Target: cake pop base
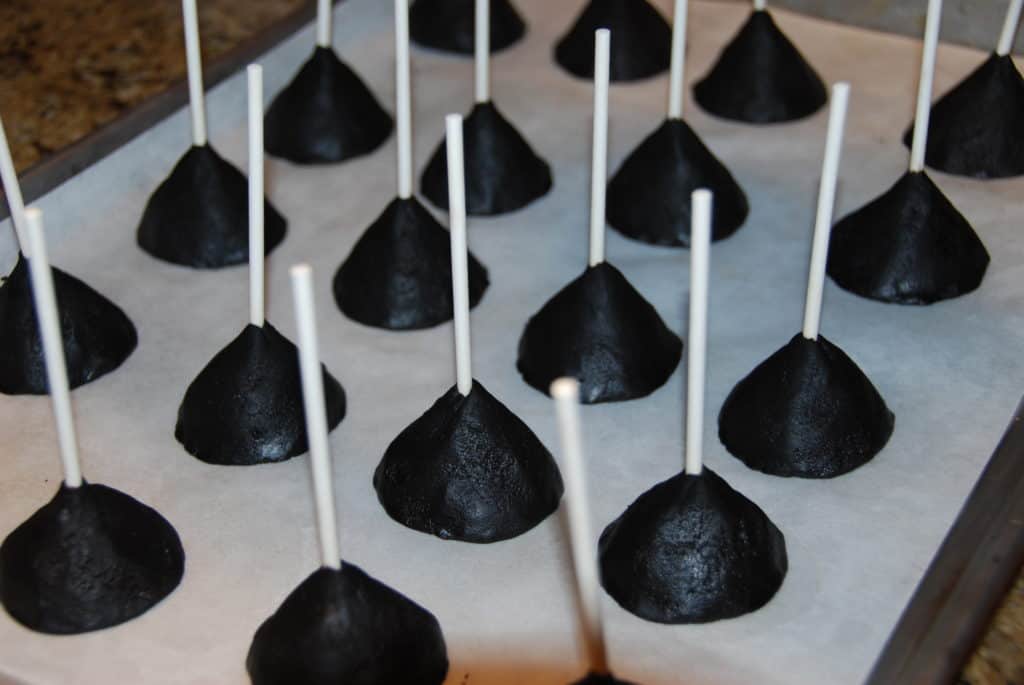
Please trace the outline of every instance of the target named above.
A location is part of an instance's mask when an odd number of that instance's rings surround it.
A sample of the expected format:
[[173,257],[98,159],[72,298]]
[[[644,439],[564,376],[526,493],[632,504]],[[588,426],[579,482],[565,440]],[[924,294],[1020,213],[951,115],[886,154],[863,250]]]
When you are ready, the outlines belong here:
[[761,509],[706,467],[700,475],[680,474],[651,488],[630,505],[624,513],[604,530],[599,541],[600,580],[609,594],[626,610],[648,621],[671,624],[702,623],[735,617],[756,610],[768,602],[781,586],[788,567],[784,537]]
[[822,336],[810,341],[800,334],[758,366],[733,389],[723,405],[719,418],[719,436],[726,448],[750,467],[772,475],[811,478],[831,478],[852,471],[872,459],[885,445],[893,432],[894,416],[870,381],[845,353]]
[[399,434],[387,450],[374,475],[374,484],[381,504],[392,518],[408,527],[446,539],[478,543],[488,543],[513,538],[533,528],[557,509],[563,490],[563,482],[553,457],[527,426],[476,381],[466,397],[453,386],[429,410]]
[[657,312],[614,266],[604,262],[590,268],[555,295],[528,322],[520,340],[517,367],[528,384],[547,394],[554,379],[566,376],[578,379],[580,386],[580,399],[584,404],[627,400],[646,396],[664,384],[679,363],[682,351],[682,341],[668,329]]
[[833,227],[826,272],[843,288],[861,296],[890,303],[924,305],[959,296],[975,290],[981,283],[990,260],[989,254],[972,227],[924,172],[908,172],[888,191],[861,209],[844,218]]
[[743,191],[726,168],[703,143],[693,130],[682,119],[668,119],[633,150],[608,184],[606,217],[610,226],[627,237],[652,244],[677,247],[688,247],[690,243],[691,199],[692,191],[703,188],[711,190],[714,195],[712,222],[712,240],[721,240],[730,236],[742,226],[749,212],[748,201]]
[[756,124],[768,124],[792,121],[807,117],[821,109],[828,100],[827,89],[818,75],[775,23],[767,11],[754,11],[745,25],[726,47],[709,73],[693,87],[696,102],[707,112],[722,118]]
[[[222,158],[208,145],[191,147],[177,164],[168,178],[154,191],[147,204],[137,232],[137,240],[140,247],[156,258],[179,265],[202,269],[210,269],[245,263],[248,259],[248,182],[241,172]],[[285,237],[286,220],[269,202],[264,202],[265,253],[269,254]]]
[[647,0],[590,0],[584,8],[569,31],[555,46],[555,61],[567,71],[578,78],[592,79],[594,74],[595,32],[602,27],[611,31],[609,79],[613,82],[627,82],[651,77],[668,70],[671,62],[672,31],[667,21]]
[[[250,465],[281,461],[303,453],[308,449],[298,353],[297,348],[268,323],[261,327],[250,324],[230,343],[216,355],[189,386],[179,409],[175,435],[189,453],[207,463],[222,465]],[[329,431],[337,426],[345,415],[346,399],[341,384],[321,365]]]
[[62,484],[55,497],[16,529],[0,544],[0,600],[11,617],[33,631],[56,634],[77,634],[101,629],[128,621],[153,607],[176,588],[184,573],[184,553],[177,532],[158,512],[125,494],[103,485],[85,483],[74,489]]
[[[553,183],[549,165],[539,157],[512,124],[504,118],[492,102],[477,103],[463,122],[466,211],[469,215],[488,216],[511,212],[524,207],[548,193]],[[422,194],[437,207],[448,209],[448,175],[446,146],[442,143],[434,153],[424,170],[421,180]]]
[[353,70],[340,60],[331,48],[318,46],[290,83],[275,98],[265,114],[265,147],[268,154],[302,164],[335,163],[371,153],[387,140],[393,128],[393,119],[378,103],[373,94]]
[[363,685],[390,683],[442,685],[448,670],[446,647],[439,623],[429,611],[350,564],[344,563],[340,570],[320,568],[301,583],[257,630],[247,656],[246,665],[253,685],[336,685],[340,683]]
[[[466,55],[475,54],[475,0],[415,0],[409,10],[409,27],[411,40],[422,46],[442,51]],[[490,0],[490,53],[503,50],[518,42],[525,34],[526,26],[520,15],[508,0]]]
[[[1024,174],[1024,80],[1011,57],[992,54],[983,64],[932,106],[926,152],[926,165],[948,173],[978,178],[1005,178]],[[903,138],[908,147],[912,144],[913,130],[912,125]]]
[[[333,290],[337,305],[347,317],[369,326],[393,330],[408,330],[430,328],[453,318],[450,235],[418,200],[396,198],[366,231],[334,275]],[[472,255],[468,257],[469,304],[474,308],[480,301],[489,284],[487,269]]]
[[[119,367],[137,347],[136,328],[121,309],[80,280],[56,268],[51,268],[70,389],[75,388],[97,379]],[[27,259],[19,253],[14,269],[0,285],[0,393],[11,394],[48,394],[48,382],[41,338],[32,295],[32,289]]]

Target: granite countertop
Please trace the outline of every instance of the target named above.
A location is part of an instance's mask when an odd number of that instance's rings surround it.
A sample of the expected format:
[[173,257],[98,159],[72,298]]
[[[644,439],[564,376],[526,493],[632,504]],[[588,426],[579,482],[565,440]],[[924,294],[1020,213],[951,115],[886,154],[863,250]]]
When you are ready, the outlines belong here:
[[[180,0],[4,0],[0,5],[0,110],[19,173],[75,142],[184,78],[185,70]],[[1024,572],[993,621],[987,635],[964,672],[961,682],[976,685],[1024,684]],[[199,14],[203,53],[208,61],[216,58],[303,6],[311,0],[250,0],[240,12],[238,0],[201,0]]]
[[[0,3],[0,111],[19,173],[113,120],[125,111],[166,89],[186,75],[180,0],[5,0]],[[238,0],[203,0],[199,4],[200,31],[204,58],[210,61],[304,5],[311,0],[250,0],[241,12]]]

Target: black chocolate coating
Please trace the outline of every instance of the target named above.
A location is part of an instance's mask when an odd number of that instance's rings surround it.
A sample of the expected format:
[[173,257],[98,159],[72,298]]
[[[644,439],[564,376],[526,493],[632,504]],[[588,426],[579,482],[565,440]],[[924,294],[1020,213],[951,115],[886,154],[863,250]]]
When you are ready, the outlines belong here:
[[767,603],[781,586],[788,567],[784,536],[758,506],[730,487],[724,480],[705,467],[698,477],[682,473],[652,487],[629,506],[626,511],[603,531],[599,544],[599,561],[602,586],[625,609],[646,620],[669,624],[702,623],[735,617],[755,610]]
[[[241,172],[218,155],[210,145],[191,147],[149,199],[137,231],[137,241],[141,248],[158,259],[185,266],[208,269],[244,263],[248,261],[248,181]],[[285,237],[286,220],[267,200],[264,206],[265,234],[265,253],[269,254]]]
[[547,394],[554,379],[566,376],[576,378],[580,384],[580,398],[583,404],[626,400],[646,396],[664,384],[679,363],[682,351],[682,340],[668,329],[657,312],[614,266],[604,262],[587,270],[553,296],[528,322],[519,343],[517,367],[528,384]]
[[[1002,178],[1024,174],[1024,81],[1011,56],[999,56],[993,53],[983,64],[932,106],[926,151],[926,165],[949,173],[980,178]],[[905,145],[912,144],[913,125],[904,136]]]
[[[394,330],[407,330],[428,328],[453,319],[450,235],[418,200],[395,198],[385,209],[381,216],[367,229],[336,273],[333,282],[334,297],[341,311],[350,318],[370,326]],[[470,253],[468,264],[470,307],[479,303],[489,283],[487,269]]]
[[184,552],[175,529],[158,512],[127,495],[104,485],[83,483],[79,488],[69,488],[62,484],[55,497],[12,532],[0,547],[0,599],[10,615],[29,629],[51,634],[77,634],[113,626],[137,617],[158,603],[178,586],[184,572]]
[[616,678],[611,674],[596,674],[592,672],[580,680],[576,681],[571,685],[635,685],[628,681],[623,681]]
[[[466,211],[471,215],[494,215],[512,212],[525,206],[548,193],[553,184],[550,166],[539,157],[512,124],[504,118],[492,102],[476,104],[463,122]],[[421,175],[422,194],[436,206],[444,209],[448,209],[447,157],[446,146],[443,140],[432,156]]]
[[[75,388],[98,378],[119,367],[136,348],[138,339],[135,327],[122,310],[102,295],[78,279],[56,268],[51,269],[70,387]],[[49,390],[41,337],[34,307],[28,261],[19,253],[14,269],[0,286],[0,392],[7,394],[46,394]]]
[[892,303],[922,305],[959,296],[972,291],[980,285],[990,260],[988,252],[973,228],[924,172],[908,172],[888,191],[864,207],[841,220],[833,228],[829,252],[827,272],[842,288],[864,297]]
[[469,396],[462,396],[455,386],[392,441],[374,474],[374,483],[380,502],[391,517],[405,526],[446,539],[486,543],[513,538],[531,529],[557,509],[564,487],[556,462],[531,430],[475,380]]
[[354,565],[343,562],[341,570],[320,568],[301,583],[257,630],[247,656],[246,665],[253,685],[441,685],[448,670],[447,650],[439,623],[430,612],[395,590],[371,577]]
[[611,31],[610,52],[610,81],[615,82],[632,81],[651,77],[669,69],[671,58],[672,29],[661,13],[646,0],[590,0],[578,16],[574,24],[555,46],[555,60],[566,70],[579,78],[592,79],[594,71],[595,31],[601,27]]
[[813,114],[826,104],[828,96],[825,84],[796,48],[776,25],[768,11],[755,11],[733,40],[726,46],[710,72],[694,86],[694,96],[699,105],[711,114],[727,119],[759,124],[793,121]]
[[893,432],[894,416],[876,389],[860,369],[842,350],[820,335],[817,340],[808,340],[798,333],[791,341],[758,366],[733,389],[722,407],[719,418],[719,436],[726,448],[750,467],[772,475],[811,478],[832,478],[853,470],[870,460],[884,447]]
[[331,48],[318,47],[289,84],[275,98],[265,114],[265,149],[269,154],[303,164],[333,163],[370,153],[379,147],[390,135],[393,128],[392,118],[379,104],[373,94],[354,71],[339,59]]
[[[303,453],[308,450],[298,350],[268,322],[261,328],[250,324],[230,343],[216,355],[189,386],[179,409],[175,435],[189,453],[207,463],[223,465],[249,465],[281,461]],[[337,426],[345,415],[346,399],[341,384],[321,365],[329,431]]]
[[[411,40],[420,45],[438,50],[462,54],[473,54],[475,45],[475,0],[415,0],[410,8],[409,25]],[[526,30],[524,21],[509,0],[490,0],[490,49],[492,54],[511,46],[522,38]]]
[[727,169],[703,143],[693,130],[682,120],[668,119],[639,145],[626,159],[608,184],[606,216],[609,224],[626,237],[658,245],[687,247],[690,243],[691,211],[691,195],[694,190],[705,188],[713,191],[712,240],[720,240],[728,237],[740,228],[750,211],[745,194]]

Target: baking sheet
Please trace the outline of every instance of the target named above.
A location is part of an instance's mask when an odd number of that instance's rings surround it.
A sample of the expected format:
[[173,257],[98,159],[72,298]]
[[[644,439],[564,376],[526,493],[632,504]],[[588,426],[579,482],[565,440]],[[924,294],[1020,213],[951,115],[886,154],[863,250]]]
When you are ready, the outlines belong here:
[[[751,197],[752,213],[741,232],[712,248],[705,462],[763,508],[786,534],[791,568],[778,597],[755,614],[704,626],[667,627],[643,622],[604,598],[611,663],[619,676],[641,683],[856,683],[863,680],[1012,414],[1021,392],[1024,271],[1020,180],[978,182],[932,173],[941,187],[974,225],[992,253],[992,265],[980,292],[927,308],[888,306],[857,298],[827,283],[822,332],[852,356],[877,386],[897,416],[894,438],[873,463],[834,481],[785,480],[754,473],[727,454],[715,438],[717,410],[734,383],[799,330],[826,113],[792,125],[753,128],[711,119],[686,100],[686,118],[730,168]],[[143,617],[118,627],[81,637],[34,635],[0,613],[0,679],[29,683],[245,683],[244,659],[253,631],[318,564],[307,458],[256,468],[209,467],[187,455],[172,436],[177,407],[189,381],[247,322],[247,274],[244,268],[200,273],[155,261],[135,247],[134,230],[146,199],[189,144],[188,114],[183,110],[42,199],[52,261],[110,296],[128,312],[140,331],[140,347],[120,370],[72,393],[84,471],[90,480],[116,486],[158,509],[178,528],[187,553],[186,577],[174,594]],[[394,195],[394,138],[371,157],[340,166],[308,168],[268,160],[268,194],[290,221],[287,239],[268,261],[268,320],[295,340],[286,268],[302,259],[314,264],[322,357],[349,393],[349,415],[331,437],[343,556],[430,608],[442,622],[451,661],[449,684],[563,684],[585,670],[574,624],[573,585],[562,519],[556,515],[519,539],[488,546],[444,542],[406,529],[385,516],[372,490],[371,475],[388,442],[454,382],[451,324],[423,332],[389,334],[345,320],[332,303],[329,280],[360,234]],[[555,68],[550,49],[581,3],[518,0],[531,28],[526,40],[493,60],[493,91],[497,104],[556,169],[552,194],[518,214],[470,221],[470,247],[490,269],[492,285],[472,317],[475,376],[527,422],[552,450],[558,445],[550,400],[525,385],[513,366],[524,320],[585,267],[592,88]],[[908,153],[897,141],[912,114],[919,59],[918,42],[844,27],[779,11],[776,18],[828,81],[850,80],[853,92],[836,215],[845,214],[886,189],[904,171]],[[595,532],[649,486],[677,472],[682,465],[683,368],[650,399],[584,409]],[[61,477],[49,399],[0,396],[0,530],[4,535],[52,497]],[[413,56],[417,168],[441,139],[445,112],[470,109],[472,62],[416,49]],[[672,328],[684,334],[689,253],[630,242],[609,231],[607,255],[655,305]],[[335,10],[336,46],[392,108],[391,3],[351,0]],[[665,116],[665,77],[611,88],[610,168],[614,168]],[[746,5],[696,2],[692,4],[688,75],[701,76],[749,12]],[[241,72],[211,91],[208,101],[211,139],[222,155],[245,166],[245,81]],[[310,26],[263,58],[268,101],[313,49]],[[936,92],[947,89],[983,59],[978,51],[942,45],[939,52]],[[13,260],[12,231],[0,224],[0,256],[5,270]]]

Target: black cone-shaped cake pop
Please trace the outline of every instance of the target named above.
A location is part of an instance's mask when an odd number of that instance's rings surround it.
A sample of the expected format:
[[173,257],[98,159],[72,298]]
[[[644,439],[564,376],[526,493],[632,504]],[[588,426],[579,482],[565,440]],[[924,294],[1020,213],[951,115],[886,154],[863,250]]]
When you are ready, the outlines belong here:
[[461,134],[463,125],[459,115],[450,115],[446,122],[449,157],[455,161],[450,170],[452,252],[457,378],[457,385],[444,394],[429,410],[400,433],[387,449],[374,475],[374,485],[381,503],[390,516],[405,526],[446,539],[481,543],[494,542],[518,536],[537,525],[557,508],[564,487],[554,459],[530,429],[480,384],[473,380],[470,359],[467,259]]
[[[52,275],[61,318],[60,323],[70,387],[75,388],[97,379],[120,366],[134,350],[137,344],[137,330],[121,309],[80,280],[54,267]],[[28,261],[20,253],[15,268],[0,286],[0,392],[8,394],[47,394],[48,388],[39,330],[33,311]]]
[[893,433],[894,417],[871,382],[848,356],[819,333],[825,263],[849,87],[838,83],[833,90],[832,106],[809,275],[803,331],[742,379],[726,399],[719,417],[719,435],[726,448],[752,468],[774,475],[829,479],[855,469],[877,455]]
[[710,237],[711,196],[707,191],[696,191],[693,200],[695,214],[691,263],[691,289],[685,471],[651,488],[630,505],[624,513],[603,531],[598,545],[602,586],[624,608],[643,619],[663,623],[701,623],[734,617],[760,608],[772,598],[782,583],[788,567],[784,536],[763,511],[713,472],[702,467],[702,444],[708,260]]
[[339,683],[409,683],[441,685],[448,671],[446,647],[438,620],[423,607],[349,563],[339,559],[329,450],[317,353],[310,268],[304,265],[292,269],[302,353],[303,389],[306,404],[321,554],[323,565],[300,584],[256,631],[245,663],[253,685],[335,685]]
[[811,478],[830,478],[849,472],[870,460],[884,447],[893,432],[894,416],[868,378],[844,352],[822,336],[812,339],[798,333],[791,341],[758,366],[734,388],[723,405],[719,419],[719,436],[726,448],[750,467],[772,475]]
[[662,14],[646,0],[589,0],[572,26],[555,47],[555,60],[567,71],[580,78],[592,78],[594,73],[594,37],[596,29],[607,28],[615,36],[611,54],[610,79],[614,82],[627,82],[651,77],[668,69],[670,65],[671,41],[671,30]]
[[[422,46],[448,52],[473,55],[475,46],[474,0],[415,0],[410,9],[410,31],[412,40]],[[490,51],[496,52],[504,49],[519,41],[525,34],[526,24],[509,0],[489,0],[490,25],[489,30]]]
[[694,97],[702,108],[717,117],[757,124],[767,124],[792,121],[806,117],[818,111],[827,101],[826,87],[819,76],[775,23],[767,10],[761,8],[754,11],[745,25],[725,48],[709,73],[694,86]]
[[827,273],[843,288],[864,297],[892,303],[922,305],[960,296],[980,286],[990,260],[988,253],[974,229],[924,172],[930,97],[942,3],[930,0],[915,129],[915,140],[911,154],[910,169],[887,192],[843,219],[833,227]]
[[[464,122],[463,138],[465,142],[466,186],[466,207],[470,215],[497,215],[518,210],[548,193],[553,184],[550,166],[537,155],[526,140],[500,112],[490,98],[489,79],[489,51],[482,44],[475,55],[476,103]],[[422,173],[421,184],[423,195],[438,207],[448,209],[448,174],[446,149],[442,140]],[[476,14],[476,22],[488,22],[487,12]],[[478,7],[486,7],[485,3],[478,0]]]
[[[508,120],[504,118],[492,101],[477,103],[463,122],[465,128],[467,181],[466,198],[468,214],[479,216],[490,216],[516,211],[548,193],[553,184],[550,166],[536,154],[529,144]],[[421,180],[422,194],[437,207],[448,209],[447,190],[447,154],[442,144],[435,152],[424,169]]]
[[335,163],[373,152],[390,136],[393,126],[392,118],[380,105],[371,91],[351,68],[340,60],[332,48],[332,3],[322,2],[318,4],[316,47],[312,55],[302,66],[294,78],[274,99],[266,113],[266,150],[269,154],[301,164]]
[[42,234],[41,218],[37,210],[28,210],[28,227],[32,256],[32,278],[64,471],[64,481],[53,499],[12,532],[0,546],[0,602],[15,620],[32,630],[58,634],[82,633],[116,625],[142,614],[172,592],[184,574],[184,553],[177,532],[159,513],[131,497],[106,486],[86,483],[81,477],[60,334],[59,316]]
[[[395,330],[408,330],[428,328],[453,319],[450,249],[448,233],[415,197],[395,198],[358,241],[335,275],[333,289],[336,302],[346,316],[369,326]],[[469,284],[470,306],[475,307],[481,300],[489,282],[487,269],[471,254],[469,261]]]
[[761,608],[776,594],[787,572],[788,564],[784,536],[757,505],[729,486],[724,480],[706,467],[698,474],[681,473],[651,488],[630,505],[624,513],[603,531],[599,544],[602,583],[609,594],[625,609],[646,620],[669,624],[704,623],[738,616]]
[[[294,345],[264,319],[263,217],[259,209],[263,206],[262,111],[262,74],[259,65],[249,65],[249,95],[250,207],[253,213],[249,218],[250,270],[250,322],[237,337],[216,355],[189,386],[179,409],[175,435],[188,452],[205,462],[223,465],[250,465],[284,460],[307,451],[307,442],[304,421],[298,352]],[[329,430],[339,425],[345,413],[345,395],[340,383],[321,368]]]
[[[193,144],[149,199],[137,230],[137,242],[142,249],[156,258],[176,264],[195,268],[210,269],[244,263],[248,257],[248,241],[246,180],[239,170],[219,156],[207,141],[204,102],[195,1],[187,0],[183,2],[191,105]],[[266,223],[265,249],[268,253],[284,239],[286,220],[267,201],[265,205]]]
[[[282,461],[306,452],[308,447],[304,424],[297,348],[268,322],[247,325],[238,336],[213,358],[188,387],[178,412],[175,436],[190,454],[207,463],[222,465],[250,465]],[[329,430],[335,428],[345,416],[346,398],[341,384],[322,368]]]
[[[60,315],[60,326],[70,388],[78,387],[112,371],[122,364],[137,346],[137,335],[135,327],[122,310],[102,295],[78,279],[53,267],[52,278]],[[43,348],[32,299],[32,290],[27,259],[20,251],[14,269],[0,284],[0,392],[8,394],[46,394],[48,389]],[[3,127],[0,121],[0,173],[8,202],[10,217],[21,247],[26,248],[24,208],[21,194]]]
[[528,322],[519,343],[517,367],[528,384],[545,393],[555,377],[570,375],[581,380],[583,402],[592,403],[628,400],[647,396],[666,382],[678,364],[682,353],[682,342],[665,324],[655,309],[613,265],[602,262],[587,268],[584,273],[553,296]]
[[633,685],[613,677],[609,669],[604,630],[601,614],[601,593],[598,578],[597,557],[592,540],[579,414],[579,384],[574,378],[564,377],[554,381],[550,387],[550,395],[554,397],[562,447],[562,461],[566,475],[566,487],[567,515],[577,591],[578,614],[580,621],[580,629],[587,654],[588,674],[572,685]]
[[626,400],[646,396],[665,383],[679,363],[683,343],[666,326],[656,311],[616,268],[604,261],[604,192],[606,161],[608,68],[608,31],[603,31],[597,42],[597,74],[595,78],[595,101],[589,267],[584,273],[553,296],[528,322],[520,340],[517,366],[527,383],[545,393],[557,377],[568,376],[579,379],[583,402],[590,403]]
[[730,173],[682,118],[682,103],[685,45],[686,3],[677,1],[673,35],[673,66],[670,78],[668,118],[628,156],[608,184],[607,220],[610,225],[626,237],[657,245],[687,247],[690,242],[690,197],[693,191],[702,188],[711,190],[716,198],[711,239],[719,240],[729,237],[741,227],[750,212],[745,194]]
[[[933,105],[931,111],[925,160],[928,166],[949,173],[980,178],[1002,178],[1024,174],[1024,81],[1010,54],[1020,17],[1021,3],[1011,0],[1003,32],[996,51],[974,71]],[[904,137],[904,144],[911,146],[914,132],[912,125]]]
[[[394,330],[406,330],[428,328],[449,320],[453,317],[450,243],[449,234],[412,194],[412,149],[408,35],[408,6],[404,0],[397,0],[395,10],[397,75],[396,80],[398,131],[398,195],[360,238],[334,276],[333,294],[339,307],[346,316],[367,325]],[[489,283],[487,271],[475,257],[469,256],[469,294],[471,308],[480,301]]]

